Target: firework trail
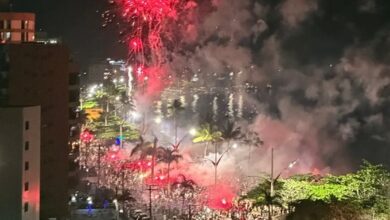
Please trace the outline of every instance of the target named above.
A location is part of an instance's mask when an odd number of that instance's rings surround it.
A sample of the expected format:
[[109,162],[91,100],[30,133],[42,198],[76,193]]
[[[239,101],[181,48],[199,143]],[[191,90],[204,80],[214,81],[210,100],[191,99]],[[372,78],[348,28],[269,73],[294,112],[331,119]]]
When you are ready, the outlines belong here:
[[[133,73],[134,77],[142,88],[142,93],[148,96],[160,91],[164,88],[166,83],[172,80],[172,76],[168,74],[166,68],[162,67],[166,59],[164,54],[168,49],[168,44],[170,48],[175,47],[171,43],[177,33],[173,33],[173,27],[178,28],[182,17],[190,11],[198,6],[194,1],[184,0],[110,0],[109,3],[113,5],[113,10],[104,12],[102,16],[105,21],[104,26],[114,21],[118,15],[123,27],[121,33],[123,36],[123,42],[127,45],[129,53],[129,62],[132,63],[134,72]],[[175,30],[175,32],[180,32],[180,30]]]

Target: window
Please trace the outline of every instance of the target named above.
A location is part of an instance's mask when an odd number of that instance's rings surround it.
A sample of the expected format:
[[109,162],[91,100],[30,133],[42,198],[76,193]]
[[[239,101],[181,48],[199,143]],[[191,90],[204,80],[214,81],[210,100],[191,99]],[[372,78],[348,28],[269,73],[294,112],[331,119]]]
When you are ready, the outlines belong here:
[[28,130],[29,128],[29,121],[26,121],[25,124],[25,130]]
[[69,76],[69,85],[78,85],[79,83],[79,78],[78,73],[71,73]]
[[1,36],[1,41],[5,41],[3,42],[10,40],[11,36],[11,33],[9,32],[1,32],[0,38]]
[[79,100],[79,91],[77,90],[73,90],[69,92],[69,102],[78,102]]
[[29,141],[26,141],[24,147],[25,151],[28,151],[29,149]]
[[29,163],[30,162],[26,161],[24,167],[24,168],[25,171],[29,170]]
[[11,20],[4,20],[4,27],[3,25],[4,29],[11,29]]
[[21,41],[26,42],[28,41],[28,32],[22,32],[21,35]]
[[22,20],[21,28],[24,29],[28,29],[28,21],[26,20]]
[[28,212],[29,206],[28,202],[25,202],[24,205],[24,212]]
[[29,191],[29,182],[25,182],[24,187],[24,191]]

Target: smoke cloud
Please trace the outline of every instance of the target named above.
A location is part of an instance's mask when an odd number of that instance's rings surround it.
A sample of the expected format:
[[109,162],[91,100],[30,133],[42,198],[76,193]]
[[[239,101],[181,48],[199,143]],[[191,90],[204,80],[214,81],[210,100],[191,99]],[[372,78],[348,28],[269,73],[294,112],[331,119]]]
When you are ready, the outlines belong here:
[[[208,74],[215,73],[225,77],[232,72],[243,73],[239,78],[236,74],[234,83],[239,86],[249,83],[259,88],[257,94],[245,93],[246,101],[256,106],[258,116],[247,122],[249,128],[259,133],[265,144],[261,149],[255,149],[253,159],[254,163],[253,170],[269,170],[269,162],[270,148],[275,148],[277,169],[282,169],[293,160],[299,158],[301,172],[308,172],[317,169],[327,172],[342,172],[353,168],[364,158],[371,159],[375,162],[389,163],[389,136],[388,130],[389,112],[383,110],[389,107],[390,77],[389,55],[385,51],[390,49],[390,41],[388,29],[389,19],[373,27],[353,21],[363,13],[375,13],[374,9],[379,7],[372,1],[361,1],[350,9],[356,16],[349,17],[337,8],[343,4],[333,1],[333,5],[324,0],[292,0],[278,1],[225,0],[213,2],[213,10],[199,16],[196,38],[193,42],[194,50],[172,54],[171,67],[176,73],[188,68],[192,74]],[[233,156],[225,167],[231,170],[236,162],[245,160],[247,154],[243,149]],[[381,155],[375,153],[370,145],[362,146],[361,137],[365,137],[363,142],[377,144]],[[329,21],[330,11],[333,17]],[[383,14],[376,14],[379,18]]]

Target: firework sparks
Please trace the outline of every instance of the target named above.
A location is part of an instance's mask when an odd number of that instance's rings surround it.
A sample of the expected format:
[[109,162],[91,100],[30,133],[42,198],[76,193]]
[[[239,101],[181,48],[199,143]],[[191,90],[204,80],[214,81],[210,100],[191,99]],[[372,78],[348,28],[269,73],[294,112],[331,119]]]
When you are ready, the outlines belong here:
[[[144,88],[146,97],[163,91],[161,90],[167,86],[166,82],[171,80],[167,73],[166,69],[161,66],[165,59],[163,53],[166,49],[165,45],[173,41],[173,36],[177,33],[172,33],[173,28],[171,26],[180,21],[180,16],[197,7],[197,3],[193,1],[183,0],[110,0],[109,2],[114,6],[116,13],[112,13],[112,11],[105,11],[102,15],[105,22],[103,26],[113,22],[117,16],[121,18],[120,23],[123,23],[121,34],[125,36],[123,40],[128,47],[129,53],[129,61],[134,68],[134,76]],[[175,30],[175,32],[180,32],[180,30]]]

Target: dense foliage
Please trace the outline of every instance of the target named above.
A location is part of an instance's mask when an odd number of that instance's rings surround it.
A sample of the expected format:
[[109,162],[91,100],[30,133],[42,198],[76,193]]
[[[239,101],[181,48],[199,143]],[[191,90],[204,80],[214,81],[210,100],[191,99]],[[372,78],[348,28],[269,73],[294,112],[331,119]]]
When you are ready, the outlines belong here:
[[308,215],[312,212],[307,211],[312,209],[313,215],[323,215],[321,219],[352,219],[351,217],[356,215],[363,219],[368,215],[372,219],[390,219],[390,173],[381,165],[373,165],[364,161],[361,169],[356,172],[338,176],[330,175],[324,177],[309,175],[297,175],[283,180],[277,181],[276,185],[274,198],[267,198],[269,190],[269,181],[264,181],[248,193],[247,197],[253,200],[255,205],[261,205],[266,206],[269,204],[282,204],[284,208],[289,209],[295,207],[294,219],[300,219],[295,216],[300,213]]

